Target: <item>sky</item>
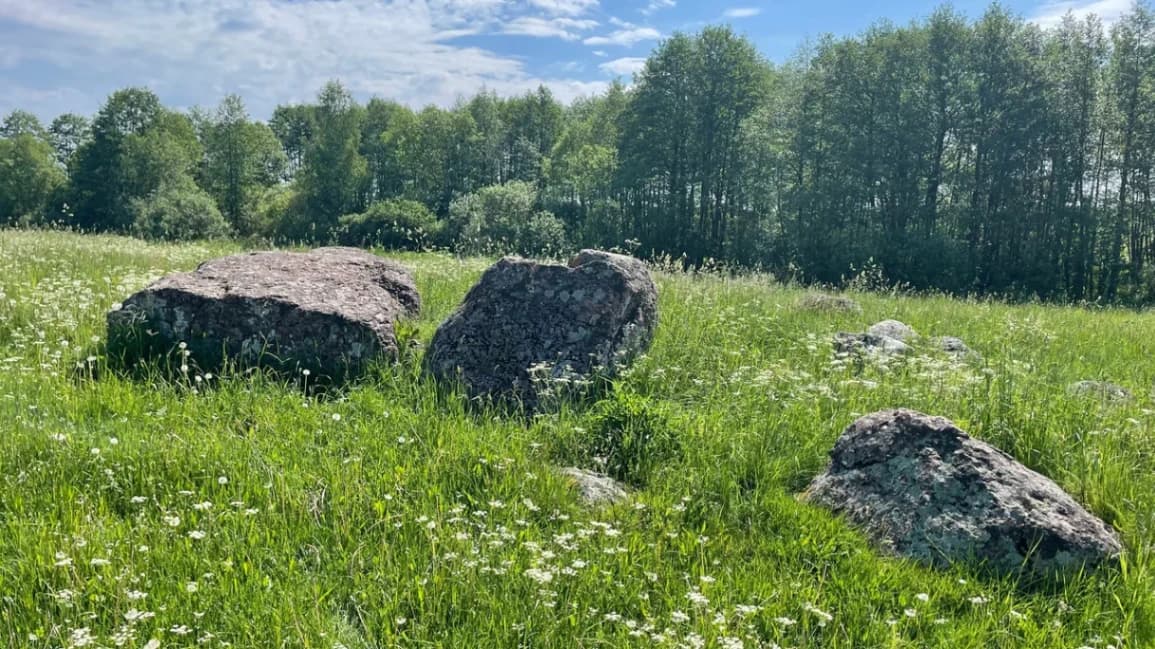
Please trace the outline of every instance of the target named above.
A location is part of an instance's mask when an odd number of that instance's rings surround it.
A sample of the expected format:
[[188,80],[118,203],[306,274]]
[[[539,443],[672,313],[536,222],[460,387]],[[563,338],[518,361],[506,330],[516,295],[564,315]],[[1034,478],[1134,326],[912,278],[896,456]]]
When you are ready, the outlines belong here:
[[[112,91],[129,86],[149,86],[170,108],[213,107],[229,92],[241,95],[254,118],[266,119],[278,104],[311,101],[327,80],[338,79],[362,102],[375,95],[418,107],[428,104],[447,106],[484,88],[507,96],[545,85],[563,102],[599,92],[616,77],[628,83],[652,49],[673,32],[694,32],[709,24],[727,24],[753,41],[766,58],[777,63],[788,59],[802,43],[825,34],[854,35],[882,18],[901,25],[928,15],[937,4],[905,0],[333,0],[0,0],[0,116],[18,108],[33,112],[46,122],[64,111],[92,116]],[[1068,11],[1097,14],[1108,22],[1128,11],[1132,0],[1004,0],[1003,6],[1029,20],[1048,26]],[[954,0],[955,9],[974,19],[988,6],[987,0]]]

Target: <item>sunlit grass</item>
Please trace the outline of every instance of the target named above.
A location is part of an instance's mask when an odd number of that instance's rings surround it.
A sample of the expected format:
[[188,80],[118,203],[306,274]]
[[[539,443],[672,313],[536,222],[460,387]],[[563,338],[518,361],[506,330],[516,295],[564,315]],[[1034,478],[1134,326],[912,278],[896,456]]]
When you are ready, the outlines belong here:
[[[0,645],[15,647],[121,646],[346,647],[573,647],[582,646],[741,647],[1140,647],[1155,642],[1155,579],[1150,566],[1155,508],[1155,447],[1152,443],[1155,315],[863,293],[861,314],[800,310],[803,290],[774,285],[764,277],[659,273],[662,322],[652,352],[622,378],[614,396],[676,440],[623,504],[601,511],[587,510],[551,467],[564,463],[596,467],[586,443],[607,409],[576,405],[532,420],[473,412],[421,376],[418,353],[339,394],[314,399],[269,377],[166,381],[158,377],[129,380],[108,372],[102,357],[105,311],[153,278],[238,249],[232,244],[160,246],[122,238],[0,231],[0,411],[5,445],[0,464]],[[1051,477],[1119,529],[1127,548],[1122,565],[1040,590],[966,571],[936,572],[882,556],[842,521],[793,497],[820,470],[838,433],[859,414],[897,405],[943,415]],[[909,360],[865,364],[835,357],[828,338],[836,331],[860,331],[884,317],[901,319],[926,336],[957,335],[984,356],[981,362],[955,361],[923,344]],[[424,343],[488,264],[444,255],[404,255],[417,277],[426,311],[408,332]],[[1129,388],[1135,399],[1116,405],[1067,395],[1068,383],[1103,378]]]

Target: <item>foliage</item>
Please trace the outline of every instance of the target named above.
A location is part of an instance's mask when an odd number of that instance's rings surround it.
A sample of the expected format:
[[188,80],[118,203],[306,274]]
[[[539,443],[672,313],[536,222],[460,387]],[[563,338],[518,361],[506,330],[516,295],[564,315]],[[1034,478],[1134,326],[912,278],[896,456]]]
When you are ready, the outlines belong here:
[[591,426],[586,435],[589,455],[597,464],[596,468],[620,481],[639,486],[645,485],[654,472],[677,462],[682,456],[681,444],[674,419],[669,413],[669,408],[635,393],[619,390],[595,406],[590,415]]
[[187,177],[164,182],[152,193],[146,197],[133,199],[131,206],[133,217],[132,233],[145,239],[183,241],[221,238],[230,235],[229,223],[219,211],[213,198]]
[[459,251],[471,253],[517,253],[531,255],[562,251],[566,248],[564,225],[550,213],[536,210],[537,192],[531,184],[521,181],[513,181],[506,184],[486,187],[455,200],[450,206],[448,227]]
[[0,225],[8,225],[17,223],[36,224],[41,222],[49,210],[50,200],[66,182],[66,175],[55,163],[52,147],[45,141],[30,133],[25,132],[15,136],[0,139]]
[[393,199],[373,203],[364,213],[345,215],[339,219],[338,239],[342,244],[366,247],[375,246],[393,250],[422,250],[428,248],[437,238],[441,230],[441,224],[433,213],[421,203],[404,199]]

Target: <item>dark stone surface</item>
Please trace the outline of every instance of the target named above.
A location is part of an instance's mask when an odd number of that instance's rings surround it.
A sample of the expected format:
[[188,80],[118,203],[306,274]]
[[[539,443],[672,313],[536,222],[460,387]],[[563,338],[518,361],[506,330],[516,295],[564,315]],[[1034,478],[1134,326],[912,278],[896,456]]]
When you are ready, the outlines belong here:
[[1122,549],[1114,530],[1082,507],[1050,479],[1027,468],[1000,450],[970,437],[949,420],[908,410],[891,410],[864,416],[847,428],[834,447],[828,469],[811,483],[804,497],[845,516],[888,550],[930,565],[944,566],[958,562],[975,562],[998,573],[1011,573],[1021,568],[1034,577],[1076,572],[1083,566],[1091,567],[1114,558]]
[[540,395],[530,375],[531,368],[553,379],[582,381],[598,373],[611,374],[649,347],[657,324],[657,292],[646,265],[631,257],[584,249],[567,266],[544,264],[508,256],[488,269],[455,312],[436,331],[425,358],[426,368],[436,379],[462,382],[472,398],[488,398],[508,402],[520,402],[530,409],[537,407]]
[[195,271],[170,275],[150,285],[107,314],[110,357],[132,363],[140,359],[169,354],[180,343],[186,343],[190,362],[205,371],[219,368],[226,359],[242,366],[261,366],[293,372],[308,369],[314,377],[342,380],[359,375],[371,360],[397,355],[394,320],[419,313],[420,299],[409,271],[395,263],[355,248],[322,248],[307,252],[260,252],[230,256],[204,262]]

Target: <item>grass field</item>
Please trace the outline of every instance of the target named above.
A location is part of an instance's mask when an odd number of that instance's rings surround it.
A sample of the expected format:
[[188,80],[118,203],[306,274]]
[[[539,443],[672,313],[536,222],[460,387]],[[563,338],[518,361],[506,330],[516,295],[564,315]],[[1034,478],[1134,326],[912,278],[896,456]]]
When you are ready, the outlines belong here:
[[[1143,647],[1155,644],[1155,442],[1155,314],[862,294],[863,314],[815,313],[795,306],[804,291],[749,277],[658,273],[662,322],[653,348],[599,405],[573,406],[532,420],[474,412],[420,376],[418,353],[339,394],[314,399],[268,378],[127,379],[104,370],[104,312],[151,279],[237,248],[231,245],[153,245],[125,238],[0,231],[0,577],[0,645],[7,647],[745,647]],[[794,497],[823,466],[836,437],[857,415],[897,405],[945,416],[1050,477],[1119,529],[1127,550],[1120,565],[1039,589],[967,571],[937,572],[881,555],[843,521]],[[593,466],[591,440],[624,417],[655,439],[629,471],[637,490],[628,502],[603,510],[586,509],[551,466]],[[985,357],[970,364],[928,351],[891,363],[852,364],[835,358],[828,337],[837,330],[858,331],[882,318],[899,318],[926,335],[958,335]],[[415,271],[426,311],[405,333],[425,343],[488,263],[424,254],[403,258]],[[1102,378],[1124,385],[1136,397],[1116,406],[1066,394],[1072,381]]]

